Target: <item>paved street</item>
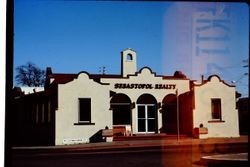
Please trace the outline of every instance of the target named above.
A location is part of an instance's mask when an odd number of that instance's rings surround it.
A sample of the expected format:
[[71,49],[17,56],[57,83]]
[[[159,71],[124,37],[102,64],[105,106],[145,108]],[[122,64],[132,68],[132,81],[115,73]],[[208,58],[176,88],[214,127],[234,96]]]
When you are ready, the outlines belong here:
[[82,166],[91,167],[98,167],[100,166],[111,167],[115,166],[120,167],[137,167],[144,166],[142,167],[167,166],[196,166],[198,167],[199,165],[192,164],[193,154],[191,153],[192,147],[185,147],[180,149],[169,149],[164,151],[158,148],[152,149],[131,150],[127,151],[125,150],[117,151],[93,152],[89,153],[81,152],[56,153],[52,154],[48,153],[44,153],[28,155],[23,155],[15,156],[13,160],[13,167],[27,167],[31,166],[38,167],[54,167],[58,166],[63,167],[78,167]]
[[23,159],[15,160],[13,164],[14,167],[28,166],[41,167],[48,166],[54,167],[58,166],[63,167],[80,167],[84,166],[89,167],[99,167],[97,166],[114,167],[114,166],[121,167],[129,166],[131,167],[146,166],[150,167],[155,166],[161,166],[161,156],[159,152],[153,153],[147,153],[140,152],[142,153],[133,153],[111,154],[97,154],[85,155],[80,154],[76,155],[76,154],[69,156],[65,157],[55,156],[47,158],[34,158],[27,160],[28,159]]
[[228,139],[192,140],[183,140],[179,142],[173,141],[159,141],[155,140],[139,141],[131,141],[107,143],[96,143],[81,145],[48,147],[18,148],[14,148],[11,161],[13,167],[54,167],[58,166],[63,167],[78,167],[82,166],[91,167],[98,167],[100,166],[111,167],[115,166],[120,167],[164,167],[203,167],[208,165],[201,160],[201,157],[219,154],[236,153],[248,152],[248,147],[247,138],[242,139]]

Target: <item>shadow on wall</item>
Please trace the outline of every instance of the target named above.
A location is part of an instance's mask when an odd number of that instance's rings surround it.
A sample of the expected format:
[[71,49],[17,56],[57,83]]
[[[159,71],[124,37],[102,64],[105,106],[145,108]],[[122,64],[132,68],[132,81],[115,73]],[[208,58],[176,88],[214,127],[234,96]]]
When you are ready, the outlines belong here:
[[99,130],[99,131],[94,134],[94,135],[89,138],[90,143],[105,142],[106,142],[105,138],[103,138],[102,134],[102,130]]

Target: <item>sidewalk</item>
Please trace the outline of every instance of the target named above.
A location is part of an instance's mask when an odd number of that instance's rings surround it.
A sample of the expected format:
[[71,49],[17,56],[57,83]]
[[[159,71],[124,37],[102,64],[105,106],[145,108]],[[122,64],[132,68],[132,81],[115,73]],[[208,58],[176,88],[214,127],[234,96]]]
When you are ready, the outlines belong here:
[[201,161],[208,166],[222,166],[233,167],[238,166],[243,167],[247,167],[249,166],[248,159],[248,153],[237,153],[235,154],[222,154],[209,156],[205,156],[201,157]]
[[159,148],[175,146],[179,146],[198,145],[203,145],[224,144],[248,144],[248,136],[242,136],[238,138],[220,138],[198,139],[188,138],[177,140],[178,139],[164,140],[139,140],[119,141],[109,142],[91,143],[72,145],[49,146],[43,146],[21,147],[13,147],[12,149],[15,151],[34,150],[38,150],[42,151],[43,150],[58,151],[62,150],[67,151],[75,151],[79,150],[86,151],[98,151],[111,149],[112,150],[117,149],[121,149],[142,148]]

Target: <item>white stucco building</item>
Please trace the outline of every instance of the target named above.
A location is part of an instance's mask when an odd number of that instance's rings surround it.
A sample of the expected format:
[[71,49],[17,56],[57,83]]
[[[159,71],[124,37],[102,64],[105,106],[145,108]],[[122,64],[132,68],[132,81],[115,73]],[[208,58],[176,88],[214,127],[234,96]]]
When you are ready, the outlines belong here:
[[[113,135],[107,138],[110,141],[117,136],[157,134],[180,134],[202,138],[215,137],[239,137],[238,117],[238,113],[236,109],[236,97],[235,86],[227,84],[216,75],[212,75],[206,80],[202,79],[201,83],[197,83],[189,79],[181,72],[177,72],[172,76],[168,76],[158,75],[148,67],[137,70],[137,57],[136,52],[131,49],[127,49],[121,52],[121,73],[116,75],[100,74],[90,74],[87,72],[81,72],[77,74],[63,74],[53,73],[51,68],[47,68],[45,91],[23,96],[16,101],[20,113],[29,111],[29,119],[30,123],[25,127],[21,126],[21,121],[17,121],[17,126],[22,134],[26,131],[40,131],[39,136],[41,137],[38,143],[45,143],[55,145],[92,142],[98,140],[102,134],[102,130],[109,128]],[[30,105],[26,105],[26,111],[21,109],[23,105],[26,101],[30,101]],[[42,136],[46,136],[46,139],[41,140]],[[35,126],[31,129],[29,125]]]
[[227,84],[223,81],[217,76],[210,76],[207,81],[204,81],[200,84],[195,84],[193,87],[195,103],[195,107],[193,110],[194,126],[198,126],[199,124],[203,124],[203,126],[208,128],[208,133],[200,136],[203,138],[214,137],[238,137],[239,135],[238,111],[236,108],[236,104],[235,87]]

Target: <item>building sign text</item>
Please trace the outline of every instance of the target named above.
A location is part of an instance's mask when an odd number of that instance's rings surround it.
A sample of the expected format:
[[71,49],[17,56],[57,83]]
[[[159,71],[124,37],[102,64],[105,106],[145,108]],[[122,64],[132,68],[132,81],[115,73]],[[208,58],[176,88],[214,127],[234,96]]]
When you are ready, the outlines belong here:
[[125,83],[116,83],[114,86],[115,89],[175,89],[176,85],[177,84],[153,84],[155,85],[151,84],[139,84],[131,83],[133,84]]

